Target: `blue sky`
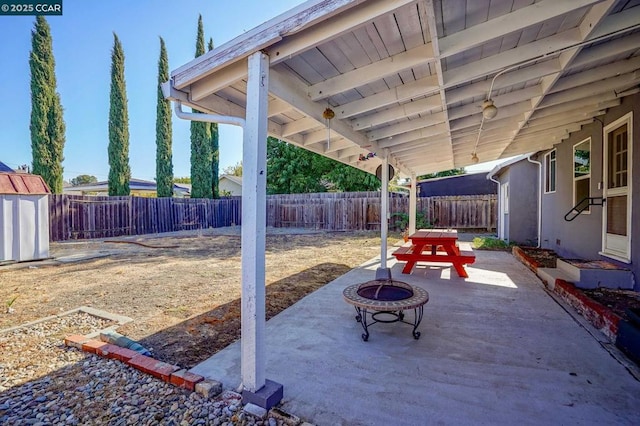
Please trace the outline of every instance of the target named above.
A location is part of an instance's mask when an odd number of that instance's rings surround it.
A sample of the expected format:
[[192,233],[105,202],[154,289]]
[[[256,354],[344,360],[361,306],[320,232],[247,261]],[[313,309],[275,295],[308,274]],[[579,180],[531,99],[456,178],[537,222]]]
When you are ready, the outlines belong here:
[[[52,32],[58,87],[64,111],[66,133],[64,177],[68,180],[81,174],[95,175],[99,180],[107,180],[109,170],[107,157],[111,51],[113,44],[113,31],[120,37],[125,53],[125,76],[127,87],[130,137],[130,161],[132,177],[151,180],[155,177],[155,130],[157,65],[159,54],[159,35],[164,38],[167,46],[171,71],[194,58],[198,13],[203,15],[206,40],[212,37],[216,47],[303,2],[299,0],[234,0],[230,1],[204,0],[145,0],[127,1],[63,0],[63,16],[47,16]],[[4,98],[0,105],[0,160],[13,168],[32,163],[29,126],[31,106],[30,93],[29,55],[31,48],[31,32],[35,20],[34,16],[0,16],[0,88]],[[190,175],[190,158],[189,124],[173,116],[173,159],[175,177]],[[220,126],[220,171],[241,161],[241,130],[230,126]]]

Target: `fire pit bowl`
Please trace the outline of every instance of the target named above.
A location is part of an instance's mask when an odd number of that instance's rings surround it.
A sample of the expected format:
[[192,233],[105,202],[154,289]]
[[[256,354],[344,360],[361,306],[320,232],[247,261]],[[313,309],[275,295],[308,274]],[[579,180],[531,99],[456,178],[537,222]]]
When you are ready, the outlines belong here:
[[390,280],[373,280],[360,284],[357,290],[357,294],[363,298],[381,301],[396,301],[408,299],[414,295],[413,288],[408,284],[403,282]]
[[[369,336],[368,327],[376,323],[385,323],[402,322],[413,326],[412,336],[418,340],[421,334],[416,330],[422,320],[424,305],[429,301],[429,295],[424,289],[412,286],[404,282],[392,280],[373,280],[364,283],[351,285],[343,291],[344,300],[355,307],[357,314],[355,318],[362,326],[365,332],[361,336],[364,341],[368,341]],[[405,321],[404,310],[414,310],[413,322]]]

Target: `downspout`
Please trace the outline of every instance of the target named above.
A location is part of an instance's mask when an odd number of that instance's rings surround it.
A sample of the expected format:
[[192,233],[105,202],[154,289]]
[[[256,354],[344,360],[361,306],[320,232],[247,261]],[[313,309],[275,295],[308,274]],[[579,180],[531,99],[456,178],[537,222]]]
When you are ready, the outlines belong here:
[[537,224],[537,248],[541,248],[541,214],[542,210],[541,206],[542,200],[542,193],[541,188],[542,184],[541,179],[542,181],[541,173],[542,167],[542,163],[531,159],[532,154],[527,155],[527,160],[531,163],[538,165],[538,200],[537,213],[538,217]]
[[493,178],[493,172],[490,172],[487,176],[487,178],[497,184],[498,204],[498,217],[497,230],[498,238],[504,237],[500,235],[500,224],[504,219],[504,217],[500,218],[500,213],[501,209],[500,208],[502,203],[501,188],[501,182]]
[[174,100],[174,111],[177,117],[190,121],[196,121],[213,123],[234,125],[241,127],[245,127],[245,119],[240,117],[228,116],[214,114],[198,113],[187,113],[182,110],[182,102],[178,100]]

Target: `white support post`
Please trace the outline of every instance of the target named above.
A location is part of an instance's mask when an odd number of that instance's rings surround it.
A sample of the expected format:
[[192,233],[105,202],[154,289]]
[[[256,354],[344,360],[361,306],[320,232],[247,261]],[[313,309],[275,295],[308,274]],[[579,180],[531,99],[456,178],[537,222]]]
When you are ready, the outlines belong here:
[[387,266],[387,242],[388,230],[389,208],[389,193],[388,189],[389,185],[389,172],[388,151],[386,148],[382,158],[381,173],[381,209],[380,213],[381,227],[381,261],[380,266],[376,272],[376,279],[380,280],[381,279],[387,280],[391,279],[391,273]]
[[412,172],[411,177],[411,182],[409,198],[409,227],[408,231],[410,235],[416,232],[416,224],[417,202],[417,191],[416,174]]
[[245,390],[256,392],[265,385],[265,357],[266,353],[265,334],[265,247],[266,221],[266,152],[268,101],[268,56],[259,51],[249,56],[248,67],[246,120],[243,138],[243,181],[241,243],[242,267],[241,327],[241,369],[242,383]]

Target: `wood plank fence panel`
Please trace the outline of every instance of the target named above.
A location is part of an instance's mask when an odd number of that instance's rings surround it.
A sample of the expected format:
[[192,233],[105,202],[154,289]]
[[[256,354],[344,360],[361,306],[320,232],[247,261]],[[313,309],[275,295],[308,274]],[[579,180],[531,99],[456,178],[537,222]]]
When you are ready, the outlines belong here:
[[[49,211],[50,221],[50,241],[60,241],[70,239],[101,238],[210,228],[241,224],[241,197],[224,197],[218,200],[196,199],[87,196],[67,195],[50,195]],[[267,197],[267,225],[273,227],[297,227],[337,231],[362,230],[380,230],[380,194],[376,192],[360,192],[356,193],[334,193],[271,195]],[[472,196],[430,197],[418,199],[417,211],[425,217],[432,226],[462,229],[495,229],[497,220],[497,196],[491,195]],[[400,213],[409,214],[408,195],[391,193],[389,202],[390,214],[390,229],[399,230]]]

